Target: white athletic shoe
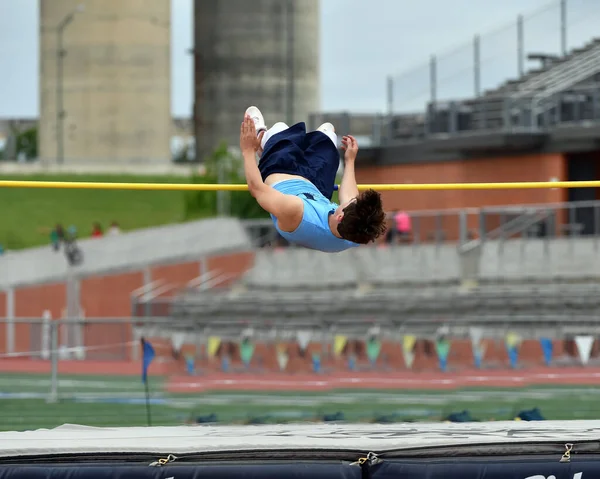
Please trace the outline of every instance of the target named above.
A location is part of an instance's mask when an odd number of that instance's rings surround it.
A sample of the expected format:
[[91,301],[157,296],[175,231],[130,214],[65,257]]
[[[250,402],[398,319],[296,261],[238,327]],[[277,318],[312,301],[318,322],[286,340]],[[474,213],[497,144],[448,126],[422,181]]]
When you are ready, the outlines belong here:
[[246,110],[245,114],[251,117],[254,122],[256,128],[257,136],[263,131],[266,131],[267,129],[264,118],[260,110],[256,106],[251,106]]
[[322,124],[317,130],[317,131],[326,132],[330,132],[335,133],[335,127],[330,123],[329,122]]

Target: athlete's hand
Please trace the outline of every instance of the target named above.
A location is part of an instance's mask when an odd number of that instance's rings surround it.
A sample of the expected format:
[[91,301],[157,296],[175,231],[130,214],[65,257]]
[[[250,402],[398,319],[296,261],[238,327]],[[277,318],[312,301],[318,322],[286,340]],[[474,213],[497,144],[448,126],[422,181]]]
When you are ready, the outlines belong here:
[[261,139],[257,138],[255,125],[252,119],[247,115],[241,125],[240,140],[240,146],[242,153],[247,152],[256,153],[260,148],[260,140]]
[[342,137],[342,148],[345,152],[345,161],[353,161],[356,159],[358,151],[359,150],[357,140],[351,135]]

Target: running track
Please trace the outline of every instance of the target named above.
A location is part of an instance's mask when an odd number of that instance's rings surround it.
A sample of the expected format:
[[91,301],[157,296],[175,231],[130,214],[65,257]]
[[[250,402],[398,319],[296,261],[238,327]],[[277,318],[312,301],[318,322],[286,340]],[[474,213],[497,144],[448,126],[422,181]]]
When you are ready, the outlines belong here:
[[187,393],[209,391],[254,391],[258,392],[287,391],[325,392],[340,389],[437,390],[448,390],[464,388],[509,388],[546,385],[558,386],[563,385],[600,386],[600,368],[536,368],[519,371],[504,370],[500,371],[468,371],[453,373],[410,372],[376,373],[342,373],[329,375],[239,374],[198,376],[194,377],[185,376],[175,377],[169,380],[166,387],[170,393]]

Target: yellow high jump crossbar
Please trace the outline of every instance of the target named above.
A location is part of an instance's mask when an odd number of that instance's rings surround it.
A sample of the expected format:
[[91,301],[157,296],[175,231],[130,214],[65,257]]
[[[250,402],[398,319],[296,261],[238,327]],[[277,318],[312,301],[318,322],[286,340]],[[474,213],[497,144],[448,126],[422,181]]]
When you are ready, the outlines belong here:
[[[99,182],[71,182],[0,180],[0,188],[53,189],[84,189],[107,190],[135,190],[158,191],[248,191],[247,184],[190,184],[164,183],[121,183]],[[359,190],[373,189],[379,191],[467,190],[531,189],[544,189],[593,188],[600,187],[600,181],[565,181],[531,182],[479,183],[402,184],[368,184],[358,185]]]

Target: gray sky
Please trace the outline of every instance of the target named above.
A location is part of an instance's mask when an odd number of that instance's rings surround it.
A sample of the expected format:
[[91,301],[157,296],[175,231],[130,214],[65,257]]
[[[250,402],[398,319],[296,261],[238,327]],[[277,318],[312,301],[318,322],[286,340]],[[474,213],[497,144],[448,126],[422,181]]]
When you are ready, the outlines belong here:
[[[558,53],[560,48],[558,0],[419,0],[321,0],[321,99],[321,109],[327,111],[384,111],[386,107],[386,76],[394,75],[394,104],[396,109],[405,111],[421,109],[429,97],[429,75],[427,65],[431,54],[438,54],[438,100],[470,96],[474,92],[472,40],[475,34],[481,33],[482,89],[490,88],[517,74],[517,49],[516,18],[519,13],[525,14],[525,43],[527,51]],[[38,115],[38,0],[0,0],[0,117],[31,117]],[[192,0],[172,0],[172,25],[172,110],[176,116],[189,116],[192,100],[192,71],[191,58],[185,51],[192,46]],[[569,0],[568,41],[569,47],[581,46],[595,34],[594,27],[600,23],[600,0]]]

